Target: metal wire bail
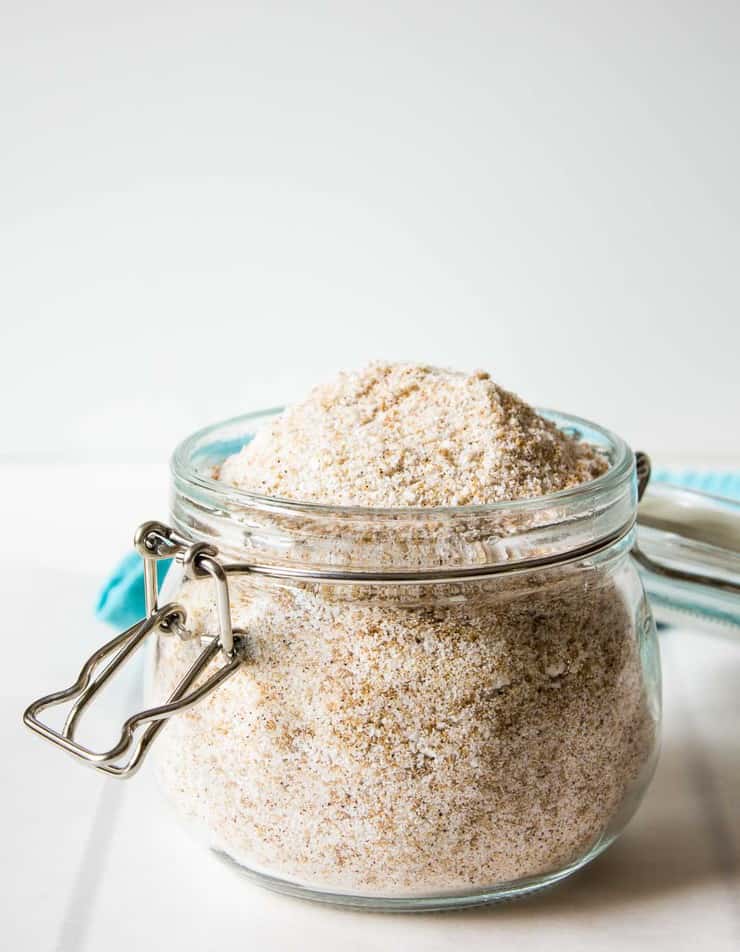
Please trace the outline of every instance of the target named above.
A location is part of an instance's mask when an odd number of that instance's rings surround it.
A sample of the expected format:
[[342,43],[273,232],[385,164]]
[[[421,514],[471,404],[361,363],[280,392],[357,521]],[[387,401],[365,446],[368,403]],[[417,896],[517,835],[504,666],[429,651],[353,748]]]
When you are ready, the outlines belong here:
[[[243,660],[245,643],[243,633],[234,634],[231,621],[227,577],[216,557],[217,551],[211,547],[199,545],[185,547],[169,528],[160,523],[148,522],[141,526],[135,535],[135,546],[144,559],[147,616],[99,648],[84,663],[75,683],[67,688],[35,700],[24,712],[23,721],[31,730],[91,767],[119,778],[130,777],[137,771],[156,736],[170,717],[195,705],[213,691],[237,670]],[[75,735],[82,713],[116,672],[135,652],[150,633],[158,629],[183,634],[186,615],[184,607],[174,602],[158,608],[157,560],[181,554],[187,570],[194,578],[211,577],[215,580],[220,629],[219,636],[210,640],[165,703],[134,714],[125,721],[117,742],[108,751],[96,752],[77,742]],[[61,732],[38,719],[42,711],[73,700]],[[196,688],[192,686],[220,652],[226,655],[226,662]],[[144,725],[150,726],[137,735],[137,730]]]

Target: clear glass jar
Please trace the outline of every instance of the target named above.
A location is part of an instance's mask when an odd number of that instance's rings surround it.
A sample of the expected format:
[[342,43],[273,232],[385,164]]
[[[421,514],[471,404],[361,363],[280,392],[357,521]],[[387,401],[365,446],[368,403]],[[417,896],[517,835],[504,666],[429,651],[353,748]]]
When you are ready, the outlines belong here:
[[[631,559],[637,498],[634,455],[618,437],[582,420],[551,413],[551,418],[599,446],[611,461],[610,470],[593,482],[543,498],[480,507],[380,510],[309,505],[262,497],[233,489],[215,479],[220,462],[243,445],[267,415],[258,413],[200,432],[181,444],[173,457],[172,525],[185,545],[208,543],[227,564],[232,624],[241,633],[243,654],[238,669],[211,694],[171,719],[155,746],[160,784],[179,815],[213,848],[269,887],[334,902],[391,909],[445,908],[505,898],[553,883],[590,861],[620,833],[642,797],[655,766],[660,710],[660,674],[655,629],[638,573]],[[213,583],[186,564],[173,564],[162,597],[185,610],[183,624],[158,630],[151,668],[151,698],[170,696],[205,644],[219,636],[219,607]]]
[[[649,782],[656,759],[660,711],[660,672],[655,629],[640,575],[662,620],[681,620],[736,639],[740,631],[740,503],[668,487],[649,488],[649,460],[597,425],[542,410],[561,427],[598,446],[611,463],[604,476],[552,496],[479,507],[378,510],[303,504],[241,492],[217,480],[219,464],[246,443],[271,413],[243,417],[201,431],[184,442],[173,455],[171,526],[145,522],[134,541],[144,560],[146,615],[91,655],[72,686],[33,701],[24,713],[25,725],[75,758],[113,777],[131,777],[154,748],[163,790],[181,817],[214,849],[266,886],[325,901],[390,910],[440,909],[488,902],[538,889],[577,870],[609,845],[629,820]],[[93,751],[77,738],[81,714],[131,654],[148,640],[153,643],[149,691],[154,706],[129,717],[110,750]],[[61,728],[40,717],[44,710],[70,703]],[[172,562],[160,601],[157,586],[159,560]]]

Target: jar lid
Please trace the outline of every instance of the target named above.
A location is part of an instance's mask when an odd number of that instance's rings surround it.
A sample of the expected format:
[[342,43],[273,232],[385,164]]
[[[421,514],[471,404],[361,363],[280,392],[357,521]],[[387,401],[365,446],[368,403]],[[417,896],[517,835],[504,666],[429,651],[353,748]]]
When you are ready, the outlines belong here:
[[651,483],[646,489],[638,509],[638,538],[633,553],[637,561],[657,620],[671,624],[688,624],[737,636],[740,632],[740,502],[667,484]]

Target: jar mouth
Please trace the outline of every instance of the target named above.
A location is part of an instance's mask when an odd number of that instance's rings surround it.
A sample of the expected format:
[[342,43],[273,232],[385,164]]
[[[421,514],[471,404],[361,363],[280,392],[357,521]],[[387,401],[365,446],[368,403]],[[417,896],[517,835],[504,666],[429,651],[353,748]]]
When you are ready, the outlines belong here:
[[228,457],[240,451],[253,437],[260,425],[284,411],[282,406],[236,416],[199,429],[179,443],[172,454],[170,466],[173,477],[180,484],[187,484],[249,508],[288,510],[312,515],[345,516],[379,519],[419,519],[424,521],[438,517],[472,516],[537,509],[579,500],[607,489],[631,477],[634,470],[634,453],[623,439],[611,431],[584,418],[544,408],[537,408],[538,413],[555,423],[560,429],[594,445],[608,460],[610,468],[594,479],[550,494],[473,505],[422,507],[377,507],[338,505],[311,502],[247,491],[216,479],[210,473]]
[[595,446],[609,462],[609,470],[591,481],[548,495],[481,505],[383,508],[356,506],[336,506],[264,495],[239,489],[214,478],[217,467],[246,444],[259,427],[282,411],[277,408],[236,417],[197,431],[179,445],[172,458],[171,523],[188,540],[208,542],[246,562],[300,568],[373,571],[422,571],[451,567],[466,568],[565,557],[626,534],[634,521],[637,499],[634,455],[625,442],[610,431],[579,417],[546,410],[539,410],[560,428]]

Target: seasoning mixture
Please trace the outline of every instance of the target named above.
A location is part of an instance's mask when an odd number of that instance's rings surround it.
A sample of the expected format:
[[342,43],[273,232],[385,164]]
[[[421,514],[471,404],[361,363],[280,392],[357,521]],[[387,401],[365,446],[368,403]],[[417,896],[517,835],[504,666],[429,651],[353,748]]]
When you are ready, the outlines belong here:
[[[639,658],[639,594],[625,561],[612,555],[589,567],[561,567],[459,585],[369,587],[230,578],[233,622],[249,633],[250,659],[206,701],[170,721],[157,746],[162,784],[181,814],[205,830],[210,844],[249,868],[317,888],[351,893],[409,895],[485,887],[563,868],[583,856],[599,841],[649,769],[656,736]],[[243,451],[223,463],[220,480],[263,493],[326,503],[393,506],[479,503],[550,493],[603,473],[607,464],[595,449],[564,434],[482,373],[470,377],[420,366],[375,364],[357,374],[344,374],[264,429]],[[158,697],[171,690],[200,650],[200,644],[163,636],[159,642],[154,688]],[[211,583],[185,581],[170,595],[186,606],[190,631],[213,634],[218,630]]]
[[466,375],[423,365],[374,363],[357,373],[342,373],[329,383],[316,387],[307,400],[291,408],[258,433],[252,443],[223,463],[220,479],[236,487],[266,495],[322,504],[385,507],[462,506],[546,495],[590,480],[607,470],[606,462],[592,447],[565,434],[513,394],[496,385],[485,372]]

